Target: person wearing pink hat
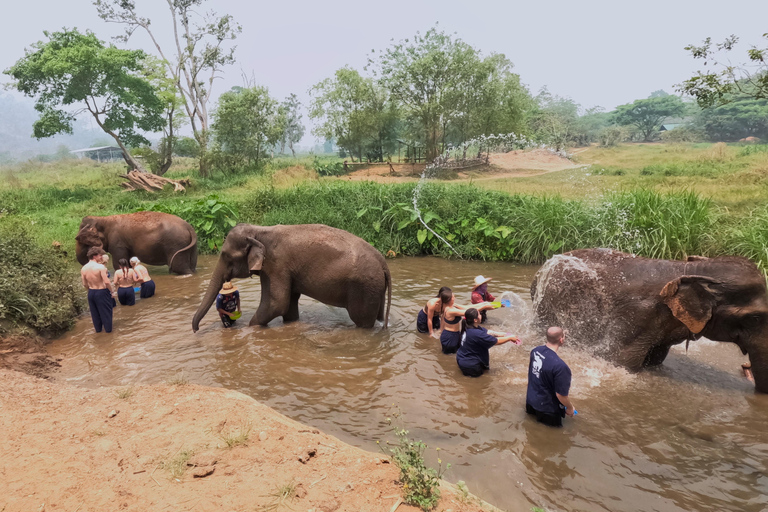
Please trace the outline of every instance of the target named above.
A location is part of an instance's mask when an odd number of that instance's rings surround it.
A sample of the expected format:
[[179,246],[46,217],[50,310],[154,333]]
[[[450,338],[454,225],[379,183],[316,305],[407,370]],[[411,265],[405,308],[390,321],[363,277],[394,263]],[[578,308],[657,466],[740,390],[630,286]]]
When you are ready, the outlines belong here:
[[[485,302],[495,302],[495,297],[487,290],[487,283],[493,279],[491,278],[486,278],[479,274],[474,280],[474,284],[472,289],[471,302],[473,304],[479,304]],[[487,314],[485,310],[481,311],[481,324],[487,321]]]

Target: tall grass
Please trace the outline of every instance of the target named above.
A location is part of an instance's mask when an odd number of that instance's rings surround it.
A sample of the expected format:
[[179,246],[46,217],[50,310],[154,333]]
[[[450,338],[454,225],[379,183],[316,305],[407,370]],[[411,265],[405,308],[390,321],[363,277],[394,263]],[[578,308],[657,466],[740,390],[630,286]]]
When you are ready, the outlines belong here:
[[[677,258],[690,254],[707,252],[711,246],[710,233],[716,218],[716,212],[711,202],[688,191],[664,195],[646,190],[615,193],[596,203],[563,199],[558,196],[511,195],[464,185],[429,184],[423,188],[419,204],[424,219],[435,232],[447,239],[463,258],[472,258],[539,263],[556,253],[584,247],[610,247],[652,257]],[[338,182],[307,184],[284,190],[266,189],[240,204],[241,220],[265,225],[282,224],[321,223],[347,230],[365,239],[381,251],[407,255],[433,254],[450,257],[455,254],[422,226],[412,206],[413,184],[384,185],[367,182]]]

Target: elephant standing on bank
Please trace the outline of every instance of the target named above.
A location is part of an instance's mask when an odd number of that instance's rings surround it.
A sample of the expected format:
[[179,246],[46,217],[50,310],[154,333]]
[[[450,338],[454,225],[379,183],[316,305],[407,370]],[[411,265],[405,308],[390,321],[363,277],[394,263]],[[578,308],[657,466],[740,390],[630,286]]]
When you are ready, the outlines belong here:
[[352,321],[359,327],[372,328],[379,319],[387,327],[391,297],[391,279],[389,269],[383,256],[366,241],[346,231],[319,224],[303,225],[281,225],[266,227],[238,223],[228,234],[222,248],[220,257],[204,297],[193,319],[193,330],[197,331],[201,320],[214,302],[223,283],[234,278],[244,278],[258,274],[261,284],[261,302],[250,323],[265,326],[273,319],[281,316],[286,323],[299,319],[298,300],[303,294],[329,305],[346,308]]
[[111,254],[114,268],[118,269],[118,261],[123,258],[128,259],[135,255],[144,263],[151,265],[168,265],[170,272],[183,275],[192,273],[196,270],[197,256],[197,236],[191,225],[177,216],[160,212],[144,211],[135,213],[99,217],[89,216],[83,218],[76,239],[76,253],[78,262],[84,264],[88,262],[87,253],[89,248],[96,246]]
[[561,326],[569,331],[569,337],[575,345],[590,348],[594,353],[635,371],[663,363],[672,345],[704,337],[712,340],[735,343],[750,358],[757,391],[768,394],[768,299],[765,276],[749,259],[738,257],[705,258],[693,256],[684,261],[648,259],[608,249],[587,249],[574,251],[553,257],[544,264],[534,279],[531,290],[535,314],[542,323]]

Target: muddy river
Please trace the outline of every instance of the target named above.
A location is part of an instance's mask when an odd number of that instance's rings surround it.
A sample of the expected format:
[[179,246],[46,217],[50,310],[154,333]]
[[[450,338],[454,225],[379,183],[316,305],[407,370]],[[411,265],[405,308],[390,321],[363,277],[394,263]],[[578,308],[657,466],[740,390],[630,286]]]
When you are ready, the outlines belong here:
[[[635,376],[566,345],[560,353],[573,370],[571,397],[580,413],[560,430],[541,426],[524,414],[528,350],[543,342],[543,335],[528,326],[530,311],[529,285],[537,267],[495,263],[445,261],[431,258],[403,258],[389,261],[394,285],[389,330],[356,330],[345,312],[303,297],[300,302],[301,322],[285,325],[277,319],[267,328],[246,326],[261,296],[258,279],[238,281],[244,315],[235,329],[223,330],[214,309],[203,319],[200,332],[192,334],[191,321],[217,258],[201,256],[197,275],[186,277],[168,275],[164,269],[154,269],[157,296],[115,310],[115,332],[95,335],[89,317],[80,318],[75,329],[52,344],[51,351],[64,359],[60,379],[85,387],[160,383],[181,371],[192,383],[236,389],[265,403],[291,418],[317,427],[351,444],[376,451],[376,441],[393,440],[386,419],[397,406],[412,436],[441,449],[441,458],[454,464],[445,477],[451,481],[465,480],[470,491],[503,508],[518,505],[521,493],[533,504],[553,510],[622,511],[765,511],[768,507],[768,396],[758,395],[740,373],[740,365],[745,359],[735,346],[703,340],[674,348],[662,368]],[[489,290],[499,297],[502,292],[515,292],[523,299],[515,307],[490,312],[490,327],[515,332],[523,338],[523,346],[503,345],[491,350],[491,372],[476,380],[462,376],[453,357],[441,354],[438,341],[415,331],[415,317],[419,308],[443,285],[451,286],[461,302],[469,302],[470,284],[476,274],[494,277]],[[435,451],[429,450],[430,462],[435,463]]]

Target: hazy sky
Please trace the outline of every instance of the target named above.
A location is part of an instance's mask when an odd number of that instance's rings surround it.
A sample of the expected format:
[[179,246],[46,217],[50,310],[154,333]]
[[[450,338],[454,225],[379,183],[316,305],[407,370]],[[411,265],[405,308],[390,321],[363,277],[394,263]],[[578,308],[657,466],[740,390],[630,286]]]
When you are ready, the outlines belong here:
[[[768,31],[768,0],[746,0],[732,3],[708,0],[648,0],[632,2],[591,0],[535,2],[474,0],[454,1],[391,0],[387,2],[341,1],[274,1],[212,0],[207,5],[220,13],[232,13],[244,29],[237,43],[237,65],[226,70],[224,79],[217,83],[214,97],[234,85],[242,85],[241,71],[255,76],[257,83],[268,86],[272,95],[280,99],[293,92],[307,102],[307,89],[346,64],[361,69],[371,49],[384,49],[391,41],[409,37],[439,22],[439,27],[458,36],[484,53],[504,53],[534,94],[545,85],[554,94],[570,97],[585,107],[600,105],[609,110],[662,88],[673,93],[673,85],[688,77],[698,66],[683,49],[688,43],[698,43],[709,35],[717,41],[734,32],[742,38],[741,60],[749,44],[765,44],[760,35]],[[23,55],[23,49],[43,37],[42,30],[58,30],[65,26],[92,30],[104,40],[120,32],[120,28],[100,21],[90,0],[0,0],[5,21],[0,32],[0,71],[7,68]],[[140,10],[152,19],[155,30],[162,35],[169,26],[167,4],[162,0],[134,0]],[[152,50],[145,35],[138,32],[128,45]]]

